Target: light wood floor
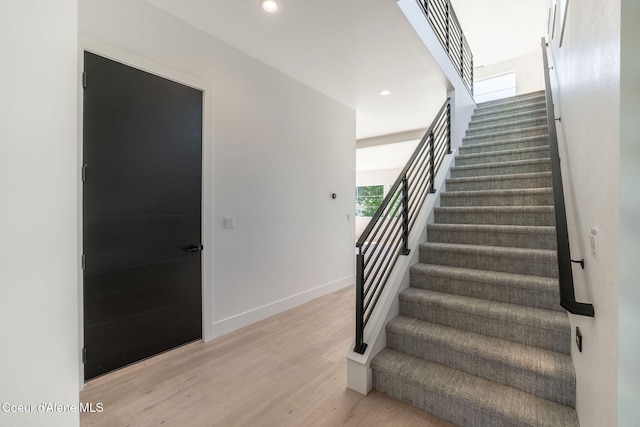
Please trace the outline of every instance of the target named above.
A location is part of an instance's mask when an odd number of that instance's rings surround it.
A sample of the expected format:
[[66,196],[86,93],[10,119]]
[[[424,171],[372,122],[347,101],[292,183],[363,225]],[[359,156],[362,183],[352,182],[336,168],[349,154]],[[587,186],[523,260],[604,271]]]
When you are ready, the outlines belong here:
[[89,382],[79,396],[83,403],[102,403],[104,410],[100,413],[82,413],[81,426],[137,427],[150,426],[292,426],[420,426],[449,427],[453,425],[375,391],[366,397],[346,388],[346,354],[352,344],[354,292],[351,286],[207,343],[193,343]]

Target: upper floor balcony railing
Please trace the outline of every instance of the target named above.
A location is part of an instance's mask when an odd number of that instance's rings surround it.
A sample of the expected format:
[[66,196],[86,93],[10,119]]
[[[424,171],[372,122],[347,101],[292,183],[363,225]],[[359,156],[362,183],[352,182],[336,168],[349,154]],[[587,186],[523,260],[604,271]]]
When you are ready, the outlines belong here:
[[417,0],[434,32],[440,41],[461,78],[472,96],[473,96],[473,55],[465,38],[464,33],[449,0]]

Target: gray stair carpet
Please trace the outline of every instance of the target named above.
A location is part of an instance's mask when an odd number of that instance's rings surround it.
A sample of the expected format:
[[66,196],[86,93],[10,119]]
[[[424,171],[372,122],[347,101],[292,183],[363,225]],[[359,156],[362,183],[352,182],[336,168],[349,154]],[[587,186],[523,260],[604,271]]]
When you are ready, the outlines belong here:
[[434,224],[427,225],[427,242],[420,245],[419,263],[410,268],[410,286],[399,294],[400,315],[387,324],[387,348],[374,357],[371,364],[374,388],[461,426],[578,426],[575,404],[575,373],[570,355],[571,329],[567,313],[559,306],[556,237],[544,91],[478,104],[440,201],[434,212]]

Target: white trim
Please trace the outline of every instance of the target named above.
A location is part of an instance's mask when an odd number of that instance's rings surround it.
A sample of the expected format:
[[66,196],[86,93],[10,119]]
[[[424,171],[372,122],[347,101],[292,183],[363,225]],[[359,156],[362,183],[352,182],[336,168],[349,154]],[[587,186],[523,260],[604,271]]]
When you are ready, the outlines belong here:
[[218,337],[285,311],[298,306],[312,300],[355,284],[355,275],[350,275],[305,291],[262,306],[215,322],[213,324],[214,336]]
[[[88,51],[153,74],[199,90],[203,92],[202,190],[202,227],[201,231],[204,248],[202,255],[202,335],[205,342],[213,339],[213,257],[213,153],[214,91],[213,85],[194,76],[190,75],[89,37],[79,34],[78,39],[78,154],[77,164],[81,169],[83,156],[83,99],[82,76],[84,68],[84,51]],[[83,277],[81,263],[79,258],[78,263],[79,345],[80,351],[84,347],[83,336]],[[83,239],[82,230],[82,180],[79,172],[78,189],[78,253],[82,255],[82,243]],[[84,379],[83,366],[80,357],[80,388],[84,386]]]

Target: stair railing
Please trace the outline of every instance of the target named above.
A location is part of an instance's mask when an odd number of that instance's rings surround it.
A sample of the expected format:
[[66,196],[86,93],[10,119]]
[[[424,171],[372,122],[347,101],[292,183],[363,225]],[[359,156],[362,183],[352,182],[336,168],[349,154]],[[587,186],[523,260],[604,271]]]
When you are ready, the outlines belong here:
[[450,121],[450,98],[445,101],[433,122],[427,131],[360,237],[356,244],[356,342],[354,351],[363,355],[367,346],[364,342],[364,331],[399,256],[409,254],[408,241],[410,232],[427,195],[434,192],[434,178],[446,154],[451,154]]
[[594,317],[595,312],[592,304],[577,302],[575,298],[575,294],[572,270],[572,262],[577,262],[584,266],[584,261],[571,261],[567,221],[562,179],[553,100],[551,87],[547,54],[547,44],[542,37],[542,49],[545,80],[545,91],[550,152],[554,198],[557,245],[557,254],[560,296],[560,305],[572,314]]
[[417,0],[427,20],[431,26],[468,90],[473,97],[473,55],[466,40],[465,36],[454,10],[449,0]]

